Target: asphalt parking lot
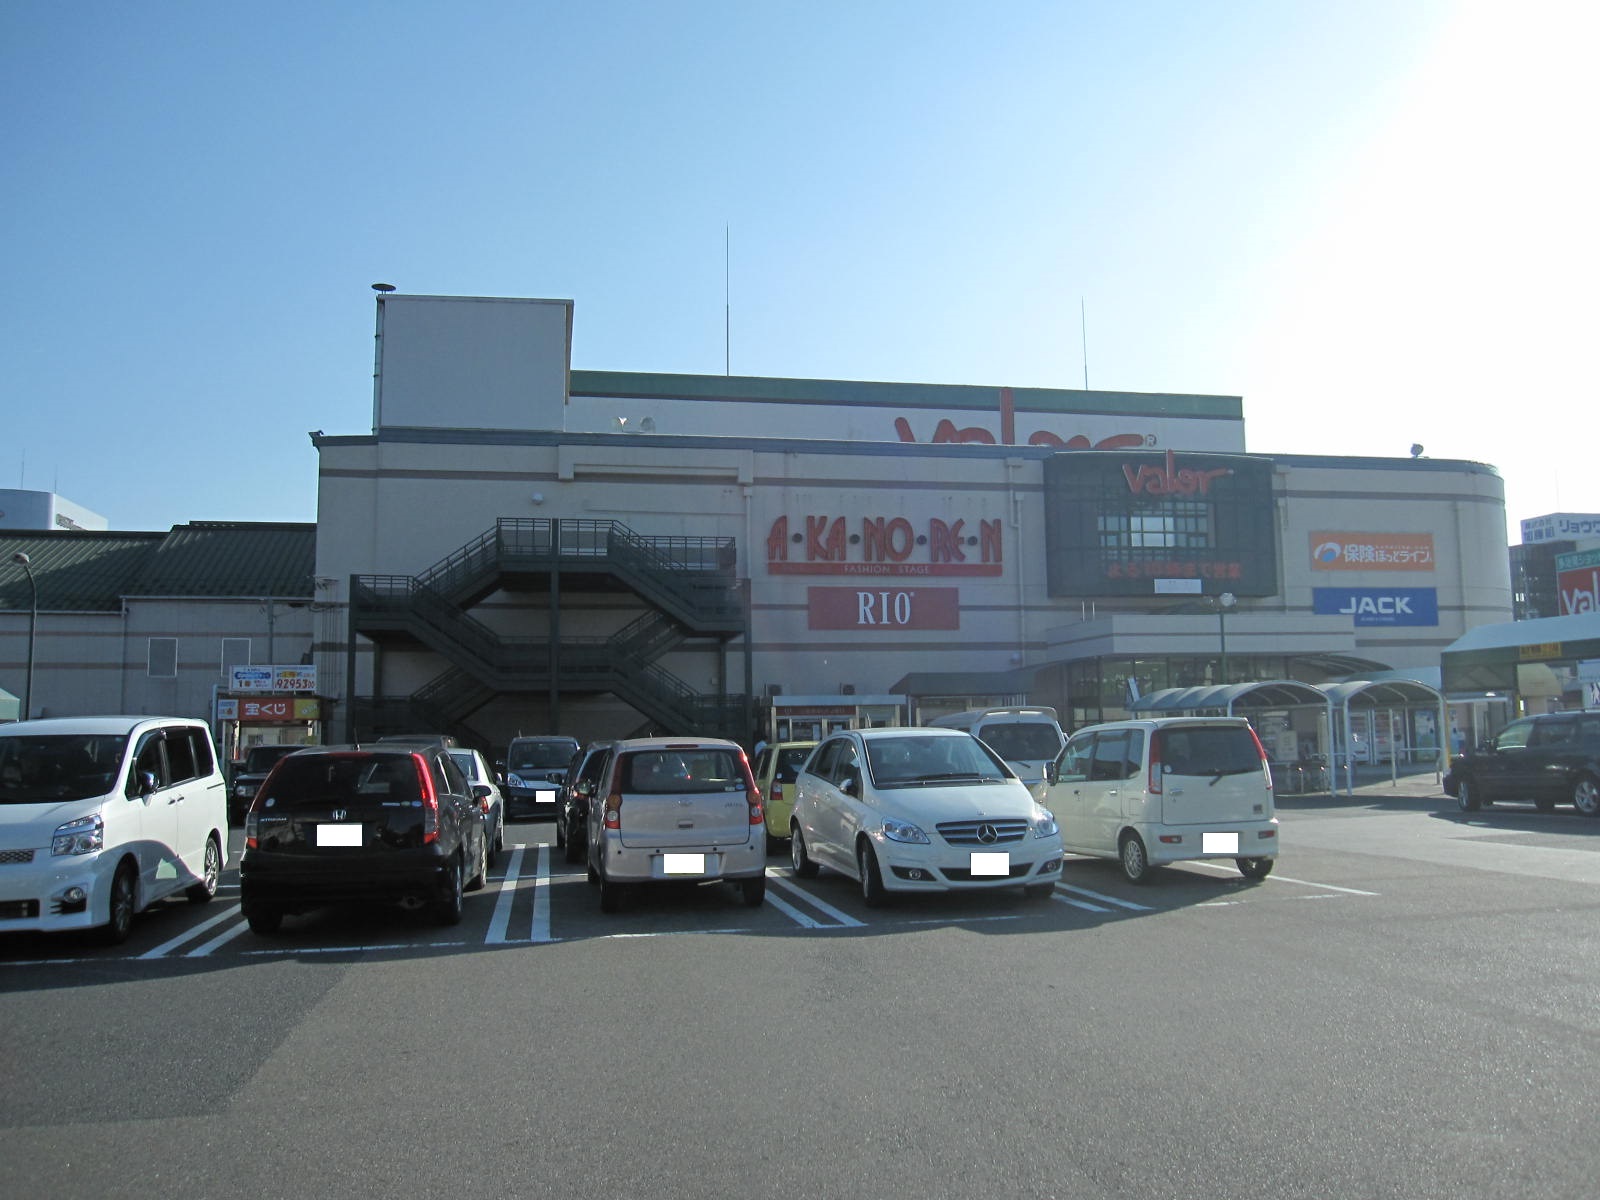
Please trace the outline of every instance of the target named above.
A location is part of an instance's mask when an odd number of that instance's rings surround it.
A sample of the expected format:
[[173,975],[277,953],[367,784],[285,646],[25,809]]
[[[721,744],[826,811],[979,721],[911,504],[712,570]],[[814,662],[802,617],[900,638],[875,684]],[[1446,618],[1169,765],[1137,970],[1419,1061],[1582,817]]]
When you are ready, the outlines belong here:
[[452,929],[393,909],[330,910],[289,919],[273,938],[251,934],[238,914],[231,873],[212,904],[165,903],[141,919],[125,946],[100,950],[81,938],[0,937],[0,1026],[8,1030],[0,1104],[0,1159],[18,1196],[340,1193],[373,1200],[436,1190],[724,1197],[946,1195],[1154,1200],[1183,1197],[1588,1198],[1600,1164],[1589,1115],[1600,1105],[1600,1031],[1594,1016],[1600,954],[1600,821],[1507,805],[1468,815],[1425,782],[1281,802],[1284,850],[1275,874],[1252,884],[1229,865],[1175,866],[1134,888],[1114,864],[1073,858],[1051,899],[1029,902],[1006,893],[909,898],[869,911],[852,881],[828,874],[800,882],[773,856],[766,905],[750,910],[725,886],[654,891],[618,915],[603,915],[581,871],[552,851],[548,821],[512,826],[510,852]]
[[796,879],[782,854],[769,858],[767,903],[746,909],[727,885],[683,885],[638,893],[622,914],[603,915],[581,865],[565,864],[548,820],[508,824],[505,850],[483,889],[469,895],[462,925],[442,928],[423,915],[383,907],[330,909],[286,919],[282,932],[268,937],[251,933],[239,909],[236,865],[243,833],[233,830],[228,866],[215,901],[200,907],[172,898],[143,913],[126,945],[107,950],[78,935],[0,935],[0,963],[44,965],[65,960],[192,960],[289,955],[448,952],[465,948],[509,948],[603,939],[725,934],[771,937],[863,936],[923,925],[1004,925],[1020,930],[1069,929],[1111,924],[1148,915],[1214,909],[1329,904],[1382,910],[1383,883],[1356,867],[1300,869],[1306,847],[1393,849],[1442,865],[1491,866],[1529,839],[1538,846],[1532,871],[1600,882],[1593,837],[1600,827],[1570,813],[1538,814],[1529,806],[1500,805],[1483,814],[1459,814],[1431,775],[1369,784],[1348,795],[1283,798],[1284,850],[1275,873],[1259,884],[1244,880],[1229,861],[1184,864],[1161,870],[1150,886],[1131,886],[1113,863],[1070,855],[1050,901],[1023,901],[1016,892],[902,897],[886,909],[866,909],[853,881],[827,871],[812,881]]

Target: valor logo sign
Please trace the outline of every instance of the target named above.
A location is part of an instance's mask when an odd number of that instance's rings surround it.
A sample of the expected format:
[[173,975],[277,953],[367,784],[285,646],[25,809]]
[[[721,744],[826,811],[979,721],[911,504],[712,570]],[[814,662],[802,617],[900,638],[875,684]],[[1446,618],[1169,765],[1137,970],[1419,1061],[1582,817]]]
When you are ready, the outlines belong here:
[[1319,615],[1350,615],[1356,627],[1409,626],[1438,626],[1437,589],[1317,588],[1313,590],[1313,611]]

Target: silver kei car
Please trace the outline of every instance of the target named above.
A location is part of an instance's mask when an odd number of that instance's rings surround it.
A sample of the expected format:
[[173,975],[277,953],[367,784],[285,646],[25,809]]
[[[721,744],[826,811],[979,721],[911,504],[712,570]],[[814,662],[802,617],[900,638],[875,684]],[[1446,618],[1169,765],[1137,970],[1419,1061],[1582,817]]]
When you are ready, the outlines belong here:
[[637,888],[669,882],[731,882],[737,886],[746,905],[759,906],[765,900],[766,832],[762,799],[744,752],[736,743],[722,739],[665,737],[618,741],[589,804],[587,827],[588,880],[599,888],[600,908],[605,912],[618,912],[626,895]]

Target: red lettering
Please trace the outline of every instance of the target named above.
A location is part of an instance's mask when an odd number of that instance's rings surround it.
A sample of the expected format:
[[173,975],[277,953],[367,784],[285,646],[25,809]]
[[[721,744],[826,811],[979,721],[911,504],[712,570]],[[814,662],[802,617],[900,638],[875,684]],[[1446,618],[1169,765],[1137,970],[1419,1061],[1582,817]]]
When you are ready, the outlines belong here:
[[1173,450],[1167,450],[1164,468],[1141,464],[1136,470],[1130,463],[1123,466],[1124,475],[1132,492],[1137,495],[1142,492],[1154,496],[1173,494],[1188,495],[1208,493],[1210,485],[1216,478],[1233,474],[1230,468],[1220,468],[1203,471],[1187,468],[1181,470],[1175,469],[1175,456]]
[[998,563],[1002,561],[1002,550],[1001,521],[997,519],[990,521],[980,521],[979,526],[980,550],[980,560],[985,563]]
[[930,520],[930,561],[937,563],[954,561],[963,563],[967,558],[961,546],[961,535],[965,520],[959,520],[949,525],[936,518]]
[[842,561],[845,557],[845,518],[835,518],[830,524],[828,518],[807,516],[806,521],[806,545],[808,561]]
[[906,518],[900,517],[890,521],[887,529],[886,550],[891,562],[902,562],[910,556],[915,542],[914,532],[910,523]]
[[789,528],[787,516],[776,518],[771,527],[766,542],[766,552],[768,561],[787,561],[788,551]]

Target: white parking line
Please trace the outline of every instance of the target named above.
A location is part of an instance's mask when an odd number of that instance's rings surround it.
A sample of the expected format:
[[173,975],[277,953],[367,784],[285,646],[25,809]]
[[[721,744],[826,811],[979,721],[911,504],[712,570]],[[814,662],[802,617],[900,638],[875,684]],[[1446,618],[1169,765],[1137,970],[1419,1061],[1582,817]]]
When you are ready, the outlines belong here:
[[[1379,893],[1272,874],[1266,877],[1266,882],[1277,882],[1326,889],[1330,891],[1362,896],[1377,897]],[[1236,869],[1203,860],[1184,860],[1182,865],[1200,867],[1223,872],[1230,875],[1236,874]]]
[[812,918],[801,912],[796,908],[772,893],[769,886],[766,903],[775,908],[803,927],[808,928],[824,928],[823,923]]
[[241,908],[236,904],[230,908],[201,924],[187,930],[175,937],[136,957],[140,959],[150,959],[162,957],[176,947],[196,937],[212,927],[232,918],[238,918],[241,914]]
[[550,885],[549,870],[550,848],[548,843],[540,843],[536,848],[536,872],[533,901],[534,905],[532,927],[530,940],[535,943],[546,943],[552,940],[550,930]]
[[792,871],[775,871],[769,868],[769,881],[801,898],[807,903],[834,919],[840,925],[848,927],[862,927],[864,923],[852,917],[792,883]]
[[1055,887],[1060,890],[1132,911],[1153,911],[1150,907],[1134,902],[1103,894],[1087,889],[1073,886],[1058,882]]
[[249,928],[248,921],[242,921],[196,949],[188,952],[184,957],[201,957],[209,955],[211,951],[241,935]]
[[517,885],[525,846],[517,844],[511,847],[512,853],[504,876],[501,883],[494,911],[486,938],[486,944],[499,944],[507,941],[506,934]]
[[357,953],[394,950],[429,950],[467,945],[462,941],[419,942],[321,947],[288,946],[273,948],[243,951],[244,955],[290,954],[295,955]]
[[1111,909],[1084,901],[1053,893],[1051,899],[1055,901],[1088,911],[1100,913],[1109,913]]

